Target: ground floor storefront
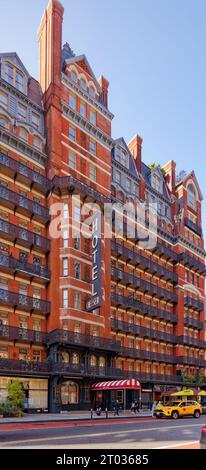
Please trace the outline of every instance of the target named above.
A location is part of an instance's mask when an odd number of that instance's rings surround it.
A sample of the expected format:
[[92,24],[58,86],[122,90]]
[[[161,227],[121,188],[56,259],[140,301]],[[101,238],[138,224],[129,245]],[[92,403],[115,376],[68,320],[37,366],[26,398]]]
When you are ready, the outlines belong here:
[[13,381],[17,380],[21,383],[24,393],[24,400],[22,405],[25,412],[48,412],[48,379],[43,378],[29,377],[22,377],[14,376],[16,377],[8,376],[0,376],[0,402],[6,401],[8,393],[7,388],[9,383]]

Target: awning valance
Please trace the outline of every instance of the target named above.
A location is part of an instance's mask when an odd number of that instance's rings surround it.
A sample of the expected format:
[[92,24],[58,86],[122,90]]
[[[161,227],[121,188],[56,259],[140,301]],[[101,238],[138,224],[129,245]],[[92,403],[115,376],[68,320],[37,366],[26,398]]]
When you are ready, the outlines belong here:
[[103,382],[99,382],[92,385],[91,388],[93,390],[106,390],[125,389],[141,389],[141,386],[139,382],[135,379],[129,379],[127,380],[107,381]]

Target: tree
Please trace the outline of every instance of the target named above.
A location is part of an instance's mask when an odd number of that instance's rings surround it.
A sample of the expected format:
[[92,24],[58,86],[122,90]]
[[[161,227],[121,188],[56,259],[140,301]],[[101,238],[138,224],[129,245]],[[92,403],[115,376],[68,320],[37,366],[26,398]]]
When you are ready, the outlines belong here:
[[8,384],[8,402],[12,403],[10,404],[17,408],[21,408],[24,397],[24,392],[23,387],[20,381],[19,380],[15,380]]

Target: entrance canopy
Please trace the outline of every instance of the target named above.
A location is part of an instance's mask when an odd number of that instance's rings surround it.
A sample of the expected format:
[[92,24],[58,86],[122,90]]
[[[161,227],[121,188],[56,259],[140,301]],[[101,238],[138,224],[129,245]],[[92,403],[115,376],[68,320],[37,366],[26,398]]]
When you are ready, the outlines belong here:
[[135,379],[130,379],[126,380],[121,380],[113,381],[99,382],[95,384],[94,383],[91,387],[92,390],[107,390],[126,389],[141,389],[141,386],[139,382]]

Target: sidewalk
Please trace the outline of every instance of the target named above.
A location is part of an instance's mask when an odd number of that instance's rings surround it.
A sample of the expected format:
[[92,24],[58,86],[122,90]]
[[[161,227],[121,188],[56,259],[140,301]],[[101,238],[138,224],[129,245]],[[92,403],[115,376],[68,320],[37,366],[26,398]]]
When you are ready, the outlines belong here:
[[[72,411],[65,413],[60,413],[30,414],[26,414],[22,417],[16,418],[10,417],[12,418],[0,418],[0,424],[13,423],[38,423],[57,422],[74,421],[78,421],[87,420],[91,421],[91,411],[90,410],[86,411]],[[132,418],[136,419],[141,418],[151,417],[152,415],[151,411],[146,409],[147,410],[142,410],[138,413],[136,415],[129,410],[121,411],[120,412],[119,416],[114,416],[114,412],[110,411],[108,413],[108,419],[114,419],[118,420],[119,418],[124,419],[128,418]],[[101,419],[105,420],[106,417],[105,412],[102,412],[101,416],[97,416],[95,410],[93,413],[93,419],[96,420],[101,420]]]

